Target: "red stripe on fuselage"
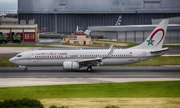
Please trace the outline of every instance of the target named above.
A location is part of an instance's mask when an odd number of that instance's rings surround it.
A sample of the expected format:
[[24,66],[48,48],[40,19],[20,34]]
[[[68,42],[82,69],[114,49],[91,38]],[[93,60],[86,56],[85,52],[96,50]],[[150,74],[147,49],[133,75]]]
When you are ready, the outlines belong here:
[[[94,58],[31,58],[27,59],[20,59],[15,61],[26,60],[37,60],[42,59],[40,60],[48,59],[46,60],[53,59],[96,59]],[[113,57],[109,58],[107,59],[128,59],[132,58],[130,59],[139,58],[150,58],[155,56],[150,56],[148,57],[115,57],[111,58]]]

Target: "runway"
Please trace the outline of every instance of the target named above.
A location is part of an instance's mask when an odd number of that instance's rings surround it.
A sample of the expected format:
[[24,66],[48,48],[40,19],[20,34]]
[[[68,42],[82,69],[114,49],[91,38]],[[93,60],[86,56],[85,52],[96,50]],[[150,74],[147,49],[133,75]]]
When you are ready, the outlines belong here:
[[24,68],[14,67],[0,67],[0,78],[180,78],[180,66],[156,66],[158,67],[150,66],[135,67],[127,66],[129,67],[121,66],[115,66],[111,67],[93,67],[93,71],[91,72],[87,72],[85,67],[79,70],[63,70],[63,67],[28,67],[28,72],[24,72],[23,69]]
[[22,68],[14,67],[0,67],[0,87],[6,87],[23,86],[52,85],[73,84],[81,84],[102,83],[119,83],[126,82],[147,81],[173,81],[180,80],[180,66],[161,66],[155,67],[151,66],[139,67],[119,67],[116,66],[112,67],[93,67],[93,71],[91,72],[87,72],[85,67],[80,70],[73,71],[71,70],[65,70],[64,71],[62,67],[30,67],[28,72],[24,72]]

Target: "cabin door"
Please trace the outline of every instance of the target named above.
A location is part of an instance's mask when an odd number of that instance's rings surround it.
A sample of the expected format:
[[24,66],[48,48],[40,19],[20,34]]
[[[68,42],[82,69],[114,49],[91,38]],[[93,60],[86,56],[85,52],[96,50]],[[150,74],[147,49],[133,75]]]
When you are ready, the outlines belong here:
[[137,56],[138,54],[138,60],[141,60],[141,51],[138,51]]

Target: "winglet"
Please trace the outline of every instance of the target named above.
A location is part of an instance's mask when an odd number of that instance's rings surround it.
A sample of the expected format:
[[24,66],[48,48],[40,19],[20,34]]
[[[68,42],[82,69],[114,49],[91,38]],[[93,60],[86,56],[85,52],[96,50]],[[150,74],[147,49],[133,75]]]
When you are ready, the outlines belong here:
[[[110,52],[108,53],[106,57],[102,58],[103,59],[110,57],[111,57],[114,51],[115,47],[113,47],[113,45],[110,46],[114,48],[111,48]],[[109,49],[110,49],[110,48],[109,47]]]
[[110,49],[112,49],[114,45],[113,43],[109,48]]
[[114,51],[115,47],[113,47],[106,57],[111,57]]

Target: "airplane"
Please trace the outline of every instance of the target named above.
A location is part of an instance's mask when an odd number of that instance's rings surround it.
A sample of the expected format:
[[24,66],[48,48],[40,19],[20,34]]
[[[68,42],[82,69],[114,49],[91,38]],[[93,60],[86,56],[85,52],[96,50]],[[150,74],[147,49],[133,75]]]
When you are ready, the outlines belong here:
[[[122,17],[122,16],[121,14],[118,18],[117,22],[116,22],[115,26],[120,26]],[[91,30],[87,30],[84,32],[88,37],[90,34]],[[78,25],[76,31],[76,32],[80,30],[78,30]],[[82,32],[81,30],[80,32]]]
[[10,59],[9,61],[19,66],[20,67],[24,68],[24,71],[28,71],[27,67],[32,66],[63,66],[64,69],[74,70],[78,70],[82,67],[87,67],[88,72],[92,71],[92,67],[94,66],[111,65],[121,65],[135,63],[143,61],[152,59],[156,57],[160,56],[164,54],[164,52],[168,50],[168,48],[162,48],[169,20],[165,19],[159,23],[159,24],[147,38],[143,43],[134,47],[129,48],[125,49],[115,49],[112,44],[108,49],[102,49],[94,50],[96,49],[87,50],[83,49],[77,50],[45,50],[29,51],[20,53]]

